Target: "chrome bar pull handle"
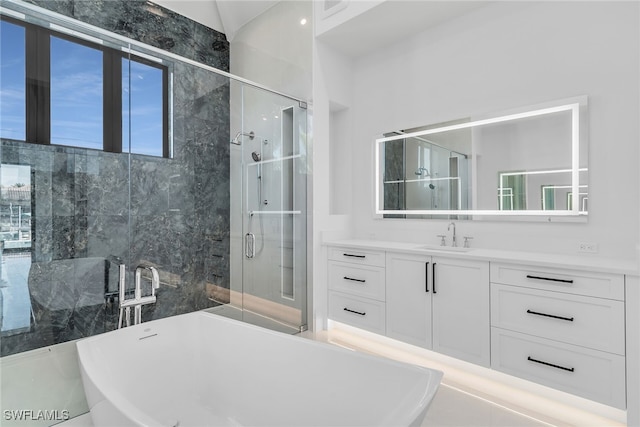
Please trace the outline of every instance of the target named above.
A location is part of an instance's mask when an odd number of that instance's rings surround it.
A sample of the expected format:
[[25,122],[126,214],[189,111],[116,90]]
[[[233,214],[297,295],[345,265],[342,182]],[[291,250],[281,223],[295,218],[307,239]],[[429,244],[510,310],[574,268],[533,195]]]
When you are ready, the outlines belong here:
[[246,258],[250,259],[255,257],[255,236],[254,234],[249,232],[250,233],[246,233],[245,238],[245,254]]

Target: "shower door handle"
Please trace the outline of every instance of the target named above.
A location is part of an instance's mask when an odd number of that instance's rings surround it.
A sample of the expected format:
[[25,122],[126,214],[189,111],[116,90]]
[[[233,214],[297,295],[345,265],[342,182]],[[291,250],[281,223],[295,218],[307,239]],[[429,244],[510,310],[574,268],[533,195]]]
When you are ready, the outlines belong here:
[[254,258],[255,256],[255,236],[254,234],[249,232],[250,233],[246,233],[245,238],[245,254],[246,258]]

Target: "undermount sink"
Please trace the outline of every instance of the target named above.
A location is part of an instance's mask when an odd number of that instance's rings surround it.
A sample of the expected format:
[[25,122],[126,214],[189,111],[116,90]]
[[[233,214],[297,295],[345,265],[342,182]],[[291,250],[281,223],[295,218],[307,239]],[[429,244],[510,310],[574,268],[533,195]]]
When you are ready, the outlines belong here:
[[444,246],[438,245],[421,245],[414,248],[417,249],[433,251],[456,252],[462,253],[471,251],[475,248],[461,247]]

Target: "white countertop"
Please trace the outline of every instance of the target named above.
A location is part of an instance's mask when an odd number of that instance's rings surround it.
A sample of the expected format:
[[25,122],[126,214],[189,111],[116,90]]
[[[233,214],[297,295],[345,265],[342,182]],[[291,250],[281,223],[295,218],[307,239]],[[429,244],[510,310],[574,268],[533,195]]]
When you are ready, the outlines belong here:
[[[630,259],[624,259],[608,258],[595,255],[569,255],[549,253],[472,248],[465,252],[452,250],[442,249],[436,246],[414,243],[372,240],[349,239],[323,242],[325,246],[342,247],[399,252],[415,254],[445,256],[463,259],[513,263],[560,268],[572,268],[587,269],[598,272],[635,275],[639,275],[638,262]],[[427,250],[423,246],[430,246]]]

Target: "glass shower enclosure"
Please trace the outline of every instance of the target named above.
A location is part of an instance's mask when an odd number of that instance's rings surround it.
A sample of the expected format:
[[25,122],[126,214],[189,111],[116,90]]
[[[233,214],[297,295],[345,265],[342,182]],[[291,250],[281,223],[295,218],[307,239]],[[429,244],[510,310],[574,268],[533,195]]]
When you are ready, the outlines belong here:
[[[293,334],[307,328],[307,112],[304,102],[184,57],[59,16],[52,16],[30,4],[6,3],[29,20],[3,17],[1,33],[24,37],[29,30],[43,32],[44,43],[51,48],[51,69],[37,88],[50,88],[50,116],[45,127],[52,136],[38,142],[24,131],[29,125],[24,106],[25,66],[17,67],[13,81],[3,70],[2,88],[23,94],[22,103],[11,108],[3,94],[0,141],[0,357],[110,331],[118,327],[120,265],[125,265],[127,290],[131,294],[137,266],[152,266],[160,273],[156,302],[142,307],[142,322],[200,310],[207,310]],[[108,105],[115,110],[109,115],[95,113],[79,101],[105,106],[82,87],[64,91],[83,72],[105,78],[103,61],[111,60],[111,91],[105,79],[92,78],[94,92],[118,94]],[[73,74],[55,71],[71,59],[84,66]],[[103,130],[86,131],[94,121]],[[81,100],[64,98],[79,92]],[[9,121],[7,114],[23,120]]]
[[231,143],[231,255],[229,304],[213,310],[242,320],[285,332],[293,333],[305,330],[307,314],[306,308],[307,294],[306,290],[307,176],[306,144],[307,136],[307,111],[305,103],[252,86],[232,82],[231,89],[232,110],[231,119],[232,138]]

